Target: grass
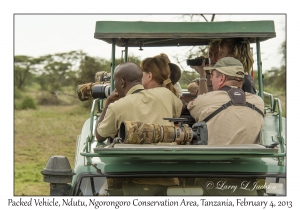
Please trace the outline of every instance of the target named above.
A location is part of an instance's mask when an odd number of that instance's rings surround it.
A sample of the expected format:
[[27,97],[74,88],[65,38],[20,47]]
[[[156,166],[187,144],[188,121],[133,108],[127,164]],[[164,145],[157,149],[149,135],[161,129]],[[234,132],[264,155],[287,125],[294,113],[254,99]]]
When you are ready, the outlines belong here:
[[15,110],[14,115],[14,185],[14,195],[28,195],[32,196],[37,195],[49,195],[49,184],[44,182],[40,172],[44,169],[49,157],[53,155],[62,155],[68,157],[71,166],[73,169],[75,145],[77,137],[81,130],[83,124],[89,116],[89,112],[86,109],[79,105],[70,105],[68,106],[41,106],[36,110]]
[[272,94],[274,98],[278,98],[280,101],[282,109],[282,116],[285,117],[286,117],[286,94],[285,90],[277,90],[273,88],[266,87],[265,86],[264,91]]

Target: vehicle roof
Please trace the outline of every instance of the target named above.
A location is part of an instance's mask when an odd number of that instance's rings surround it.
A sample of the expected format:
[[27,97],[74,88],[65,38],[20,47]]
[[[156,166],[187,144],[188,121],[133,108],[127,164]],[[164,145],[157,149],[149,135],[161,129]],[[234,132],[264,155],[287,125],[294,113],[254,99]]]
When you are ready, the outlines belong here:
[[108,43],[112,43],[112,38],[115,38],[117,46],[124,47],[128,40],[128,47],[146,47],[169,46],[184,46],[207,45],[211,39],[220,38],[247,38],[252,43],[256,43],[256,38],[260,38],[260,41],[264,41],[268,39],[276,37],[274,21],[268,20],[262,21],[236,21],[214,22],[150,22],[138,21],[134,22],[122,21],[97,21],[95,29],[94,38],[102,40]]

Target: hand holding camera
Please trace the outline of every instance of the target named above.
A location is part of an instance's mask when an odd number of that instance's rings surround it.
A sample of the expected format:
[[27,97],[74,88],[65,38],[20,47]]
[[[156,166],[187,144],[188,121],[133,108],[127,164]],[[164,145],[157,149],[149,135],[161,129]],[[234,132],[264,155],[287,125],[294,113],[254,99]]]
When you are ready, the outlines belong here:
[[117,89],[113,89],[115,90],[108,96],[106,100],[107,100],[106,103],[112,103],[120,99],[120,97],[118,93]]
[[201,66],[203,62],[203,58],[205,61],[205,65],[209,65],[210,63],[210,59],[208,58],[206,58],[202,56],[203,57],[194,58],[196,59],[191,59],[187,60],[187,65],[192,66]]
[[189,65],[199,73],[201,78],[205,78],[206,76],[206,72],[205,74],[204,67],[205,65],[209,65],[210,63],[210,62],[209,58],[206,58],[202,56],[194,59],[187,60],[187,65]]

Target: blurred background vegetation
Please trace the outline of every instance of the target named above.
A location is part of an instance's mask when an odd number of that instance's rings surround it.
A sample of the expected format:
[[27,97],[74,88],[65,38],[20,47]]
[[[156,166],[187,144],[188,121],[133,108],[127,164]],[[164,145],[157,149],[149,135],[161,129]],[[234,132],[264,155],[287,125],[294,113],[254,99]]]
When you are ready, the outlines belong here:
[[[78,85],[95,81],[95,73],[101,71],[110,72],[110,61],[102,58],[92,57],[81,51],[73,51],[69,52],[41,56],[36,58],[24,55],[14,55],[14,62],[14,164],[14,195],[49,195],[49,185],[43,181],[43,178],[40,172],[45,166],[50,155],[60,155],[67,156],[73,169],[75,145],[77,137],[81,130],[83,124],[89,118],[91,101],[82,102],[78,99],[76,89]],[[286,44],[282,43],[281,47],[278,52],[282,54],[282,66],[266,70],[263,74],[264,90],[272,94],[280,99],[283,109],[283,116],[286,115],[285,107],[286,89]],[[186,88],[190,81],[199,76],[193,71],[182,69],[182,73],[180,81],[182,88]],[[188,53],[184,59],[194,57],[193,53],[207,55],[207,48],[193,48]],[[138,57],[130,55],[129,60],[139,64],[142,60]],[[121,58],[116,60],[116,65],[122,62]],[[255,70],[253,75],[257,76]]]

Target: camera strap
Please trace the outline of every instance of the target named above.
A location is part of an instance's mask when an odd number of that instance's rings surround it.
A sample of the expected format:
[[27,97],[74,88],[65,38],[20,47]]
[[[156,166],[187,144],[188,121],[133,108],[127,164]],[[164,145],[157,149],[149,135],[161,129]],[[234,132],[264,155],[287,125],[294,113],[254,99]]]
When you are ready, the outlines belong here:
[[134,94],[140,92],[145,89],[138,89],[133,92],[131,93]]
[[264,113],[253,104],[246,102],[246,99],[245,94],[243,90],[239,88],[234,88],[227,86],[225,86],[220,89],[222,91],[226,91],[230,97],[231,99],[230,101],[224,104],[219,108],[216,110],[203,120],[203,121],[207,122],[208,121],[216,115],[230,106],[246,106],[258,112],[263,117],[264,117]]

